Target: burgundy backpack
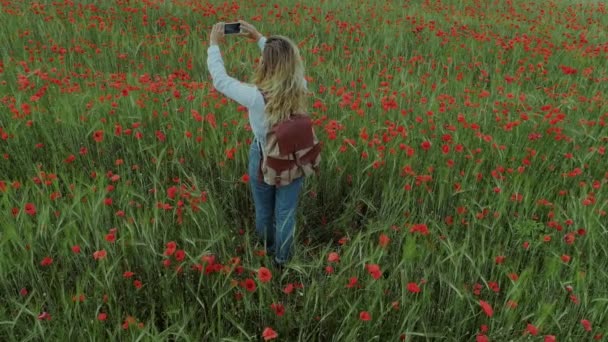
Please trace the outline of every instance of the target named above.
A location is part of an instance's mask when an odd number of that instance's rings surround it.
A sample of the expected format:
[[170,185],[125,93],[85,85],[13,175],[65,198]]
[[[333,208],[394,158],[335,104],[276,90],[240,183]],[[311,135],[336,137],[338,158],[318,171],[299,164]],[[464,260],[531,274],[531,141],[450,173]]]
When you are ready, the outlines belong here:
[[321,145],[315,133],[312,122],[309,116],[305,114],[292,114],[289,118],[274,125],[269,129],[266,135],[266,142],[263,148],[262,158],[258,176],[259,180],[263,180],[267,185],[284,186],[289,184],[295,179],[302,176],[308,176],[314,173],[318,175],[321,158]]

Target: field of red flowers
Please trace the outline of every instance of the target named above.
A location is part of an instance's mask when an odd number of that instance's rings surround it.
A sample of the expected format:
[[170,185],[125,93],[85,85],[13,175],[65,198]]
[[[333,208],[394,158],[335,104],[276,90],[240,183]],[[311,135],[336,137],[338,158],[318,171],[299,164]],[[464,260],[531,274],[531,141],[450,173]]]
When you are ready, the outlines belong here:
[[[582,341],[605,340],[608,335],[608,155],[608,8],[602,1],[444,0],[194,1],[182,0],[34,1],[0,0],[0,341],[143,340],[202,341]],[[247,152],[253,136],[244,109],[214,90],[205,64],[209,30],[215,22],[241,19],[252,22],[264,35],[283,34],[297,42],[305,59],[311,114],[324,147],[321,176],[306,179],[298,216],[296,253],[290,265],[280,273],[271,267],[253,231],[253,206],[247,182]],[[221,47],[229,74],[249,81],[260,51],[253,42],[227,36]]]

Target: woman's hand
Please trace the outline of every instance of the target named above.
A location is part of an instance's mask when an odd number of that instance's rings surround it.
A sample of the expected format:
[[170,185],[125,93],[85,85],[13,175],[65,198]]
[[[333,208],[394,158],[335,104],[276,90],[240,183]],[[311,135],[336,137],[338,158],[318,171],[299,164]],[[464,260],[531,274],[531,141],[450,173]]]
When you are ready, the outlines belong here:
[[210,45],[218,45],[220,40],[224,37],[224,22],[219,22],[221,23],[216,23],[213,27],[210,34]]
[[240,23],[241,35],[253,40],[258,41],[263,35],[251,24],[243,20],[239,20],[238,22]]

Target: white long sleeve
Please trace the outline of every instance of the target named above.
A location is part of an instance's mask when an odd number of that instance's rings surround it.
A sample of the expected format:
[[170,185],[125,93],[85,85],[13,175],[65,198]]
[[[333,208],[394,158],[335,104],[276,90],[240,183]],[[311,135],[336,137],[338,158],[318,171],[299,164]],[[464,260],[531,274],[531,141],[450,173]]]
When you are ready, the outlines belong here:
[[[212,78],[215,89],[248,109],[249,122],[256,139],[264,144],[267,128],[265,118],[265,105],[263,97],[260,91],[253,85],[241,82],[229,76],[226,71],[218,45],[211,45],[207,51],[207,60],[208,68]],[[263,37],[258,41],[258,45],[263,52],[263,49],[267,38]]]
[[243,83],[234,78],[230,77],[227,73],[222,59],[219,47],[217,45],[213,45],[208,48],[207,64],[213,81],[213,85],[217,90],[238,103],[248,108],[253,107],[256,98],[259,92],[255,86]]
[[[254,85],[243,83],[227,74],[218,45],[210,45],[207,50],[207,65],[213,81],[213,85],[217,91],[232,99],[248,109],[248,114],[251,128],[257,140],[263,144],[265,141],[267,129],[265,118],[265,104],[262,93]],[[257,43],[259,48],[263,52],[266,41],[266,37],[261,37]],[[304,84],[307,88],[307,83],[304,78]]]
[[[210,73],[213,80],[213,85],[217,90],[238,103],[248,108],[253,107],[258,95],[261,95],[256,87],[252,85],[243,83],[229,76],[227,73],[222,59],[220,50],[218,45],[211,45],[208,49],[207,62]],[[266,41],[266,37],[261,37],[257,43],[262,53]]]

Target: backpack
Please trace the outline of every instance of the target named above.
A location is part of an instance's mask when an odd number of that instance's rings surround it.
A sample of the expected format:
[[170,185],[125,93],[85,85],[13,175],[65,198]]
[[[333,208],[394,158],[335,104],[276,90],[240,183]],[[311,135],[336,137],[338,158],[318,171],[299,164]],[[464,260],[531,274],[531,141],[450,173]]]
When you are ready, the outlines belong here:
[[319,167],[321,159],[321,144],[317,138],[310,117],[304,114],[292,114],[289,119],[280,122],[272,126],[268,131],[266,135],[266,142],[262,150],[262,159],[259,170],[258,179],[263,181],[269,185],[273,185],[278,187],[290,184],[293,180],[303,176],[308,176],[312,174],[319,174]]

